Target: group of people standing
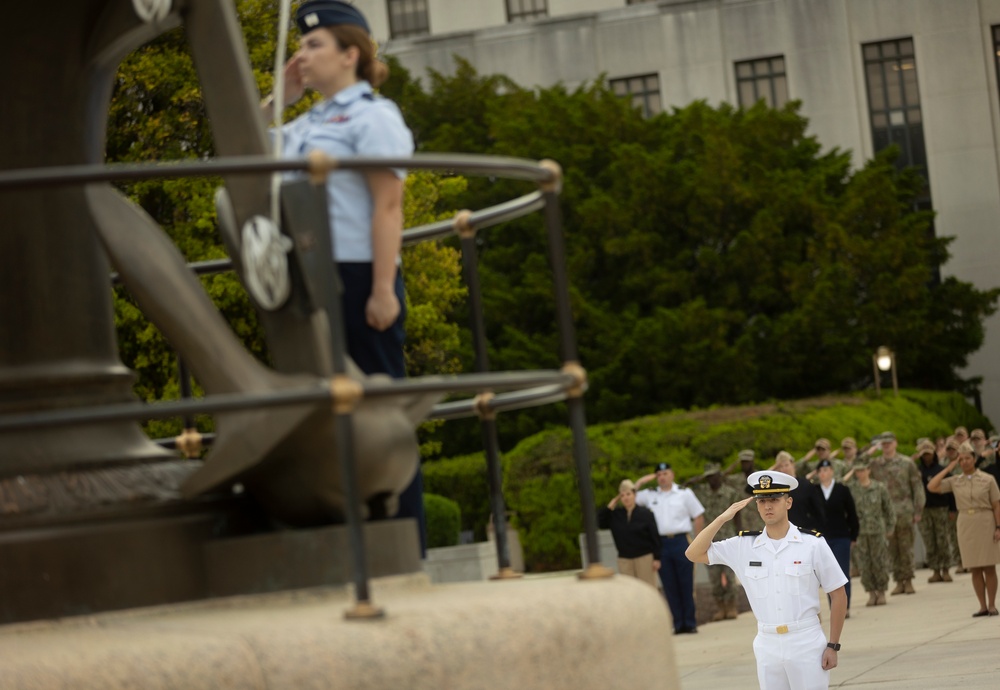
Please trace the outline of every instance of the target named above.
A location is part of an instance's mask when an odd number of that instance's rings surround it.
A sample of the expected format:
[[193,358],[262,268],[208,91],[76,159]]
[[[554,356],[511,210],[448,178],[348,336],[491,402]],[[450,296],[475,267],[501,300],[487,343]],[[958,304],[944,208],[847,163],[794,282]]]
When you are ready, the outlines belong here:
[[[970,573],[979,608],[973,616],[998,616],[996,563],[1000,562],[1000,466],[996,458],[1000,438],[958,427],[947,439],[918,439],[913,456],[899,454],[896,434],[884,431],[861,449],[853,438],[844,438],[836,451],[825,437],[818,439],[811,450],[799,460],[781,450],[769,470],[755,471],[755,451],[746,448],[725,472],[718,463],[707,463],[703,473],[679,486],[669,463],[659,463],[650,475],[620,483],[619,493],[599,513],[599,526],[611,529],[619,555],[619,570],[656,585],[657,574],[673,617],[675,634],[697,633],[692,562],[707,564],[716,608],[713,622],[738,616],[736,581],[738,576],[758,620],[758,636],[754,644],[761,687],[827,687],[830,669],[836,666],[843,621],[849,617],[852,560],[868,596],[867,606],[885,605],[890,576],[896,581],[891,595],[913,594],[915,529],[920,529],[931,574],[928,583],[953,582],[949,569],[960,559],[956,573]],[[828,640],[818,628],[818,588],[828,593],[832,619]],[[801,647],[804,657],[788,656],[789,645]],[[657,488],[639,489],[654,478]]]

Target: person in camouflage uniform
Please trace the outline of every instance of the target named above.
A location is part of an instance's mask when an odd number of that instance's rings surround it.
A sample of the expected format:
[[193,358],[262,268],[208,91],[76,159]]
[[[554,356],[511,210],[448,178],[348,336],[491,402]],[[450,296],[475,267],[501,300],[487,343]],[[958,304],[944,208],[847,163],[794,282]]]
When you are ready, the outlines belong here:
[[[755,452],[750,449],[744,449],[739,452],[737,460],[740,465],[740,472],[727,478],[727,483],[736,490],[742,499],[752,496],[752,491],[747,483],[747,479],[755,470]],[[752,501],[739,513],[743,530],[763,530],[764,524],[755,503]]]
[[919,467],[925,491],[926,503],[919,527],[926,551],[926,565],[932,572],[928,583],[951,582],[952,578],[949,572],[951,561],[951,543],[949,521],[949,512],[954,512],[955,506],[953,496],[949,494],[939,494],[927,491],[927,483],[946,467],[937,460],[935,445],[929,441],[922,441],[917,449]]
[[880,441],[882,457],[869,459],[871,478],[884,483],[892,500],[896,518],[893,534],[889,539],[889,549],[892,565],[893,577],[897,583],[891,594],[915,593],[912,583],[914,575],[914,551],[915,525],[920,521],[925,503],[925,495],[920,472],[913,460],[897,454],[897,441],[893,432],[883,432]]
[[853,467],[855,473],[847,484],[854,498],[859,520],[859,535],[852,552],[852,562],[857,563],[860,571],[862,587],[870,594],[866,606],[886,605],[885,593],[889,580],[890,563],[887,538],[892,532],[897,519],[888,490],[884,484],[871,479],[867,458],[855,460]]
[[[707,463],[702,477],[706,481],[694,490],[705,511],[705,520],[710,522],[720,515],[734,503],[744,498],[743,492],[739,492],[730,484],[725,482],[718,463]],[[716,611],[711,620],[737,619],[738,614],[736,585],[733,571],[726,565],[708,565],[708,572],[716,607]],[[740,513],[733,520],[726,522],[713,540],[718,541],[735,536],[742,527]]]

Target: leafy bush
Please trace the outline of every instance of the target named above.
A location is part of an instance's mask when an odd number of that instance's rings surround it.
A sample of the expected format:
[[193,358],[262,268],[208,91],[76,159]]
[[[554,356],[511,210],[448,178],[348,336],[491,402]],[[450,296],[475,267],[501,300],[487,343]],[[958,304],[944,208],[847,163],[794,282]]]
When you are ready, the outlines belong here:
[[445,497],[430,493],[425,493],[423,498],[426,517],[428,547],[433,548],[458,545],[459,540],[459,534],[461,523],[461,511],[458,503]]
[[456,502],[460,508],[462,522],[461,529],[473,531],[475,540],[482,541],[486,540],[486,530],[490,515],[489,490],[486,462],[483,453],[474,454],[424,463],[422,467],[425,491],[447,497]]

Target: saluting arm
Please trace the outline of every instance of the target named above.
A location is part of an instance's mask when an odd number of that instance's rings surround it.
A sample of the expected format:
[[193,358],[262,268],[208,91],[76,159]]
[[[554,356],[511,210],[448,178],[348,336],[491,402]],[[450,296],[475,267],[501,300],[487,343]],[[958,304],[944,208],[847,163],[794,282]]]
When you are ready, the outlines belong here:
[[[709,563],[707,553],[715,536],[724,524],[730,520],[755,497],[751,497],[734,503],[716,518],[706,527],[700,530],[686,550],[685,555],[689,560],[695,563]],[[704,519],[700,515],[698,519]]]
[[652,480],[656,478],[655,472],[641,477],[635,481],[635,489],[638,490],[642,486]]
[[958,464],[958,459],[956,458],[949,463],[942,471],[929,480],[927,487],[928,490],[935,493],[949,493],[941,489],[942,480],[951,473]]

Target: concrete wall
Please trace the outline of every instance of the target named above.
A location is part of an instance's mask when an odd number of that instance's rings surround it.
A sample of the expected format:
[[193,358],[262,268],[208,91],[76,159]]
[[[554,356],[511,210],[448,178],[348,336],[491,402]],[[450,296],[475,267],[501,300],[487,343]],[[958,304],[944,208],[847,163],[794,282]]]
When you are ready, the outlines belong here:
[[[941,271],[986,289],[1000,284],[990,260],[1000,254],[1000,107],[990,25],[1000,24],[1000,0],[666,0],[626,6],[624,0],[549,0],[550,17],[541,21],[507,24],[503,0],[430,0],[432,36],[389,41],[384,49],[400,58],[416,77],[429,67],[450,74],[455,53],[469,60],[482,73],[503,73],[525,86],[548,86],[561,81],[571,88],[605,74],[610,78],[658,73],[663,107],[682,106],[701,98],[713,104],[737,101],[733,62],[783,54],[791,98],[800,99],[811,130],[825,146],[851,150],[858,166],[873,154],[861,47],[863,43],[908,37],[914,42],[937,235],[956,237],[951,246],[952,257]],[[987,344],[972,357],[965,374],[983,376],[983,410],[1000,425],[1000,315],[987,320]],[[377,14],[384,13],[384,0],[357,0],[379,33]]]

